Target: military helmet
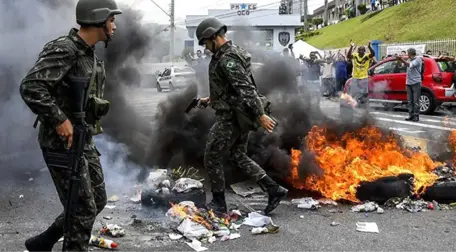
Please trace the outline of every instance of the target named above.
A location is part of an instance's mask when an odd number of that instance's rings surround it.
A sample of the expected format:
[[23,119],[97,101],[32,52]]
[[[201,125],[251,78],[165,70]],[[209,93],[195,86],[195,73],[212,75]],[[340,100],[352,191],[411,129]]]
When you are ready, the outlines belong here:
[[115,0],[79,0],[76,7],[76,19],[78,24],[83,25],[97,25],[107,22],[108,18],[114,15],[121,14],[123,13],[118,7]]
[[211,39],[215,35],[222,29],[224,29],[225,34],[227,30],[227,26],[223,24],[220,20],[214,17],[211,17],[204,20],[200,23],[196,29],[196,35],[200,46],[204,44],[204,40]]

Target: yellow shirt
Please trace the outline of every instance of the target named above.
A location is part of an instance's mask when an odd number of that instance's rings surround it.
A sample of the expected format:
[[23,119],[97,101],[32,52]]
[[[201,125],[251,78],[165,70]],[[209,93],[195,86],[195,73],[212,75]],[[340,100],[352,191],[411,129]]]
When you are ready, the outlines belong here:
[[353,78],[358,79],[363,79],[368,78],[368,71],[370,63],[370,54],[364,54],[364,56],[360,57],[358,53],[354,53],[352,54],[353,58]]

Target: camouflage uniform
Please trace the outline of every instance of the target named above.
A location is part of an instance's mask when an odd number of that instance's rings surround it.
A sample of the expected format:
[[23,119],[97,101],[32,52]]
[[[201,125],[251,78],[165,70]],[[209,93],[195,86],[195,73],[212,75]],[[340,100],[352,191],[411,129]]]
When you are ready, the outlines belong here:
[[[56,127],[68,119],[72,120],[68,87],[72,79],[90,78],[93,68],[94,48],[88,46],[82,38],[77,35],[78,30],[72,29],[67,36],[61,37],[46,44],[38,60],[21,83],[20,92],[23,99],[33,112],[39,116],[40,124],[38,139],[44,158],[47,163],[49,151],[65,153],[66,140],[61,138],[56,131]],[[81,168],[81,182],[73,213],[72,228],[69,232],[68,250],[81,251],[87,251],[93,225],[96,217],[103,209],[107,202],[103,172],[99,158],[100,154],[94,144],[92,136],[101,132],[101,128],[97,126],[97,122],[88,122],[90,126],[89,137],[84,149],[84,163]],[[61,202],[64,206],[67,199],[68,184],[71,171],[56,167],[48,164],[49,171],[56,187]],[[95,85],[90,91],[91,96],[102,98],[105,80],[105,72],[103,62],[97,58]],[[63,235],[64,213],[62,212],[51,226],[53,237],[48,239],[58,239]]]
[[209,45],[215,53],[212,57],[209,67],[210,99],[210,106],[216,111],[215,116],[216,121],[209,134],[205,152],[204,162],[211,180],[213,199],[206,207],[217,212],[227,212],[227,207],[224,190],[225,186],[225,178],[222,163],[222,157],[225,152],[230,152],[231,161],[257,181],[261,188],[268,193],[268,203],[264,211],[266,215],[273,211],[287,194],[288,190],[282,187],[269,177],[262,168],[246,155],[249,132],[260,127],[257,120],[262,116],[270,113],[269,107],[270,103],[265,97],[258,94],[256,86],[253,79],[251,67],[251,56],[246,51],[235,46],[229,41],[216,50],[216,36],[224,36],[228,28],[217,18],[211,17],[201,21],[196,30],[199,45],[203,45],[208,41],[212,41]]
[[251,58],[247,52],[227,42],[217,52],[212,58],[209,68],[210,92],[211,107],[216,111],[216,121],[209,133],[205,153],[205,165],[208,171],[211,181],[213,192],[223,192],[225,188],[225,181],[224,172],[222,164],[222,155],[225,151],[229,151],[232,162],[257,181],[263,178],[266,174],[262,168],[246,155],[249,132],[242,131],[236,119],[233,108],[249,111],[258,118],[265,113],[263,109],[262,105],[259,101],[256,86],[252,83]]

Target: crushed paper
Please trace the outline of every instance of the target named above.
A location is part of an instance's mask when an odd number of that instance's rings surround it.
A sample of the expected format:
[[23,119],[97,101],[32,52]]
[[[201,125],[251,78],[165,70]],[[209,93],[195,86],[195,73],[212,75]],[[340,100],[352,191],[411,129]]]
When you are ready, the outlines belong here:
[[114,195],[110,197],[107,199],[108,202],[111,203],[119,201],[119,197],[116,195]]
[[198,252],[204,251],[209,249],[207,247],[203,247],[201,242],[196,239],[192,239],[192,240],[191,244],[190,242],[186,242],[186,244],[194,250]]
[[108,224],[106,225],[100,229],[99,234],[100,235],[108,235],[114,237],[121,237],[125,236],[125,230],[121,227],[116,224]]
[[357,222],[356,225],[356,230],[362,232],[379,233],[379,230],[377,224],[374,222]]
[[250,181],[246,181],[230,185],[230,186],[236,194],[241,196],[244,197],[250,196],[254,194],[264,194],[260,187],[249,180]]
[[182,236],[184,235],[174,233],[170,233],[169,236],[170,239],[173,240],[178,240],[184,237]]

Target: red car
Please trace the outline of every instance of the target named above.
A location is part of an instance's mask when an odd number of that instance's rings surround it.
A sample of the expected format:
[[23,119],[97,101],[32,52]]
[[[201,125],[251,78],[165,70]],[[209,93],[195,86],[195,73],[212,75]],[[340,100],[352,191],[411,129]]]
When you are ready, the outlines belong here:
[[[456,69],[456,63],[451,61],[443,60],[436,57],[426,55],[421,58],[424,60],[424,68],[422,86],[422,90],[420,100],[420,112],[424,114],[432,114],[438,107],[447,103],[452,103],[456,102],[456,92],[455,85],[453,81],[453,76]],[[387,108],[391,109],[398,105],[407,103],[406,78],[406,67],[394,58],[388,58],[376,64],[369,69],[369,103],[379,103]],[[351,82],[351,78],[346,83],[344,90],[345,94]]]

